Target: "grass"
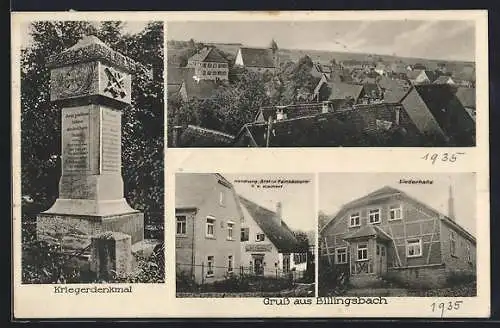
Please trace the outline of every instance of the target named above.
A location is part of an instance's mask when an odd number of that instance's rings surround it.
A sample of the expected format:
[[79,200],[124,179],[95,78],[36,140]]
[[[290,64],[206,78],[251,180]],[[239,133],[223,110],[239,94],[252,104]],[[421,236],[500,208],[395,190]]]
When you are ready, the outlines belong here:
[[257,297],[272,296],[277,297],[286,295],[299,297],[302,296],[309,296],[314,289],[314,284],[299,285],[289,279],[283,278],[266,277],[258,276],[235,276],[219,281],[213,283],[200,285],[195,283],[186,273],[181,272],[177,274],[177,297],[205,297],[210,294],[213,297]]

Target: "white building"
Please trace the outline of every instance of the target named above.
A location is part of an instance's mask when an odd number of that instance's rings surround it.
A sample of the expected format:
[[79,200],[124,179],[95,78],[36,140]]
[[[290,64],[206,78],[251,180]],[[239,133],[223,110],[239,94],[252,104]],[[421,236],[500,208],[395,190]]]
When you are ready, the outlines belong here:
[[241,229],[241,261],[242,265],[255,275],[272,276],[283,276],[296,273],[295,277],[304,272],[307,268],[307,247],[301,245],[283,219],[281,213],[281,203],[277,203],[276,211],[272,211],[254,203],[251,201],[240,196],[240,201],[244,219]]

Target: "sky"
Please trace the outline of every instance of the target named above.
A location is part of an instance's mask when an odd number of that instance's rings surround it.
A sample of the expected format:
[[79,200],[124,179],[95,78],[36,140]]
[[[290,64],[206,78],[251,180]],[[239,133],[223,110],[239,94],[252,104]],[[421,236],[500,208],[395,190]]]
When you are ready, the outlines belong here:
[[210,22],[172,22],[167,24],[167,40],[188,40],[192,38],[197,41],[228,43],[242,43],[247,46],[268,47],[273,37],[280,48],[291,49],[319,50],[394,55],[405,57],[410,57],[447,60],[470,61],[475,61],[475,30],[474,21],[429,20],[425,21],[410,20],[376,21],[302,21],[286,22],[282,21],[266,22],[259,21],[231,22],[224,21]]
[[[292,230],[311,231],[315,231],[317,226],[314,193],[315,195],[314,174],[224,174],[224,177],[230,181],[238,194],[261,206],[270,210],[275,211],[277,201],[282,203],[282,215],[283,219]],[[282,179],[305,180],[310,180],[310,183],[298,184],[283,184],[283,188],[278,189],[274,188],[260,188],[252,187],[252,184],[235,182],[235,180],[274,179]]]
[[[455,221],[473,235],[476,235],[476,182],[474,173],[455,173],[449,174],[439,173],[433,174],[423,173],[323,173],[319,175],[319,210],[332,215],[337,213],[341,206],[385,186],[393,187],[404,192],[445,215],[448,215],[448,202],[449,186],[452,186],[455,208]],[[411,179],[433,180],[433,184],[399,184],[399,179]]]
[[[124,34],[135,34],[141,31],[145,28],[148,23],[147,21],[124,21],[123,30]],[[30,29],[30,23],[22,23],[20,26],[21,46],[23,49],[29,46],[31,42]],[[92,22],[97,27],[99,26],[99,22]]]

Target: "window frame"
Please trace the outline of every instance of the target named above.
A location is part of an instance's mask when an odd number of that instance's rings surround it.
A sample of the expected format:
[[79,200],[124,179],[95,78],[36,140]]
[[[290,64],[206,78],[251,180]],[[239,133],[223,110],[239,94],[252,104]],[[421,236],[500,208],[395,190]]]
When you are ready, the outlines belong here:
[[[402,220],[403,216],[403,214],[402,205],[400,204],[398,205],[390,205],[389,208],[389,212],[388,221],[395,221]],[[399,212],[399,217],[397,218],[391,218],[391,214],[395,211],[393,210],[398,210]]]
[[227,273],[230,274],[234,273],[234,256],[231,254],[229,254],[227,260],[228,260],[227,265]]
[[[368,261],[368,243],[364,243],[366,244],[357,244],[357,252],[356,261]],[[366,257],[362,258],[359,257],[360,253],[362,250],[365,250],[364,254],[366,254]],[[359,247],[362,245],[364,245],[364,247]],[[363,253],[363,252],[361,253],[362,255]]]
[[457,241],[456,234],[454,231],[450,231],[449,237],[450,243],[450,255],[456,257],[457,257]]
[[[187,235],[187,216],[185,215],[176,215],[176,236],[178,236],[183,237]],[[182,217],[183,221],[184,232],[179,233],[179,219],[181,219]],[[182,223],[181,221],[181,225],[182,227]]]
[[[406,257],[409,258],[414,258],[423,256],[423,251],[422,246],[423,248],[422,242],[422,238],[410,238],[406,240]],[[418,244],[418,248],[419,252],[420,253],[411,255],[410,256],[409,251],[414,244]]]
[[[354,212],[349,215],[349,227],[357,227],[361,226],[361,219],[360,212]],[[352,224],[353,218],[357,218],[357,224],[354,225]]]
[[[212,239],[216,239],[216,221],[215,217],[211,216],[207,216],[206,219],[206,225],[205,234],[206,238]],[[209,229],[210,225],[212,227],[213,233],[211,234],[209,234]],[[212,222],[209,222],[210,221]]]
[[[258,233],[256,235],[256,242],[261,242],[265,241],[265,234],[262,232]],[[263,236],[263,239],[261,240],[259,240],[259,236]]]
[[[240,242],[245,242],[249,241],[250,233],[250,229],[247,227],[241,227],[240,230]],[[246,238],[245,240],[241,240],[244,238],[242,238],[244,233],[244,231],[248,231],[249,232],[245,234]]]
[[[215,260],[215,256],[211,255],[207,255],[207,270],[205,276],[208,277],[213,277],[214,275]],[[211,268],[211,272],[209,272],[209,268]],[[212,258],[211,260],[209,259]]]
[[[376,224],[381,223],[381,209],[379,208],[371,208],[373,209],[368,209],[368,223],[371,224]],[[375,214],[370,212],[375,211],[378,215],[378,221],[376,221],[372,222],[371,219],[372,214]]]
[[233,221],[228,221],[227,224],[227,230],[226,230],[228,234],[226,239],[230,241],[236,240],[234,238],[234,230],[235,222]]
[[468,263],[472,263],[473,262],[472,259],[472,254],[470,245],[467,242],[466,247],[466,260]]
[[225,207],[226,205],[226,196],[224,191],[222,190],[220,190],[219,193],[219,204],[221,207]]
[[[348,247],[339,247],[335,249],[335,263],[338,264],[347,264],[348,262],[348,258],[347,253],[348,255],[347,248]],[[341,254],[340,255],[345,255],[345,261],[339,261],[339,253],[340,250],[344,250],[346,252]]]

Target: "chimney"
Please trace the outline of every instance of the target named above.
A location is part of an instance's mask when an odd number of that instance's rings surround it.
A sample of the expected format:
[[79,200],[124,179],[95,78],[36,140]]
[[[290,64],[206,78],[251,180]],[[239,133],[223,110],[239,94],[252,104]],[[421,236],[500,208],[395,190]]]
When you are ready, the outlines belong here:
[[455,221],[454,202],[452,187],[450,183],[449,190],[448,209],[448,216],[451,220]]
[[275,215],[275,219],[276,219],[278,224],[281,226],[282,216],[282,206],[281,202],[277,202],[276,205]]

